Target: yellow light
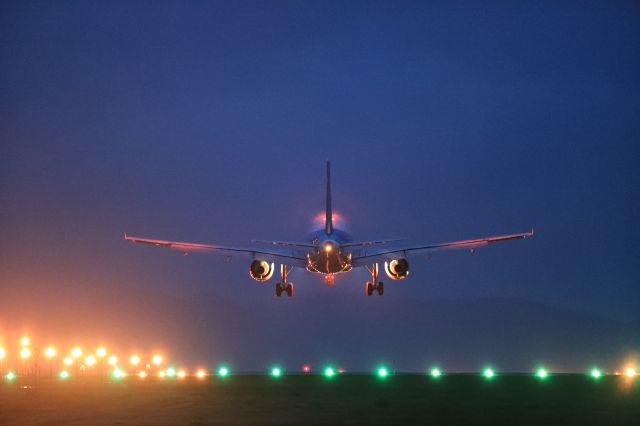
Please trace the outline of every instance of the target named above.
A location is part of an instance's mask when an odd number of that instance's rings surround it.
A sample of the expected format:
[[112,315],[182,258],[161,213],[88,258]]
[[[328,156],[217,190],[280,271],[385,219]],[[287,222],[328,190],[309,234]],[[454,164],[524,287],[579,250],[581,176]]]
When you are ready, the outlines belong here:
[[198,370],[196,374],[196,375],[198,379],[202,379],[205,378],[206,374],[206,372],[202,370]]
[[25,336],[26,337],[22,337],[20,341],[21,345],[22,346],[24,347],[29,345],[30,344],[30,340],[29,338]]
[[143,371],[142,371],[138,373],[138,377],[143,379],[147,377],[147,373]]
[[65,365],[69,366],[73,364],[73,358],[69,356],[66,356],[63,361]]
[[166,374],[164,371],[160,371],[158,374],[159,377],[161,378],[165,378]]
[[91,355],[90,355],[85,358],[85,364],[89,367],[93,366],[96,364],[96,360],[95,356]]
[[634,368],[630,367],[625,370],[625,375],[629,377],[634,377],[636,374],[636,370]]
[[332,247],[330,243],[326,243],[324,246],[324,251],[328,253],[332,251]]
[[118,360],[116,356],[115,355],[111,355],[108,359],[108,364],[114,366],[117,364]]
[[20,357],[24,359],[26,359],[30,357],[31,356],[31,352],[30,349],[25,347],[26,348],[21,349],[20,353]]
[[79,358],[81,357],[83,353],[81,348],[77,347],[74,347],[71,352],[71,356],[74,358]]
[[103,358],[106,356],[107,352],[105,348],[103,347],[101,347],[96,350],[96,354],[99,358]]
[[183,379],[186,375],[185,371],[181,370],[177,373],[177,376],[181,379]]
[[45,356],[50,359],[56,356],[56,350],[54,347],[50,346],[45,351]]
[[139,356],[135,355],[132,355],[129,360],[132,365],[134,365],[134,366],[139,364],[140,360]]
[[0,359],[4,359],[6,356],[6,352],[4,348],[0,347]]
[[163,358],[159,355],[157,354],[153,356],[152,360],[153,364],[157,366],[161,364],[162,364]]

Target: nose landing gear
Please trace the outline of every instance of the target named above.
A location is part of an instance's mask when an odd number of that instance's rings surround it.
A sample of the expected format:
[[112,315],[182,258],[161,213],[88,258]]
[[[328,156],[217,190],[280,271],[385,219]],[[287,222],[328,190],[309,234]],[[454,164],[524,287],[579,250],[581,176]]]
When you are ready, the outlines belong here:
[[380,297],[384,294],[384,285],[382,281],[378,281],[378,264],[375,262],[371,268],[367,267],[368,270],[371,274],[371,281],[367,281],[365,285],[365,289],[367,296],[371,296],[376,291]]
[[332,274],[328,274],[324,276],[324,279],[325,285],[334,285],[335,283],[335,276]]
[[293,267],[287,267],[287,265],[281,264],[280,271],[282,279],[282,283],[276,283],[275,291],[277,297],[281,297],[283,291],[289,297],[293,297],[294,287],[293,283],[287,282],[288,274],[292,271]]

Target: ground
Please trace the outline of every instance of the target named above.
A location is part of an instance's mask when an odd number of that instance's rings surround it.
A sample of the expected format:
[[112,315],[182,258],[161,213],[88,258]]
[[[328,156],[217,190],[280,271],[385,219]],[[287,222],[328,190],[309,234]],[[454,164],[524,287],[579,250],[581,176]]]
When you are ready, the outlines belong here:
[[506,375],[487,380],[475,375],[449,375],[436,379],[423,375],[397,374],[384,379],[367,375],[342,375],[333,377],[294,375],[277,378],[255,375],[238,375],[222,378],[213,376],[201,381],[194,378],[168,381],[149,377],[143,380],[129,377],[117,382],[97,378],[30,381],[26,379],[3,383],[0,389],[0,425],[93,424],[146,424],[150,425],[173,424],[190,425],[213,424],[432,424],[585,425],[640,425],[640,378],[604,377],[598,380],[578,375],[556,375],[543,380],[527,375]]

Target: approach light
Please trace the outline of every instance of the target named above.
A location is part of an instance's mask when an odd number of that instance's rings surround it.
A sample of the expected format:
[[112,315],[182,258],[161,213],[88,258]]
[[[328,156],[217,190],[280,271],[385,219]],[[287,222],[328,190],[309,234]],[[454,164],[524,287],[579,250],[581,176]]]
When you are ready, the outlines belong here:
[[330,378],[334,376],[335,376],[336,372],[335,371],[332,367],[327,367],[324,372],[325,377]]
[[81,348],[79,347],[74,347],[71,352],[71,356],[74,358],[79,358],[82,356],[83,352]]
[[152,363],[157,366],[161,365],[163,361],[163,359],[161,355],[157,354],[155,355],[154,355],[152,359]]
[[229,375],[229,369],[226,367],[220,367],[218,371],[218,375],[221,377],[225,377]]
[[166,373],[168,377],[174,377],[176,374],[176,372],[174,368],[168,368],[166,372]]
[[636,370],[634,368],[630,367],[625,370],[625,375],[628,377],[634,377],[636,374]]
[[183,379],[186,377],[186,372],[184,370],[180,370],[179,372],[178,370],[177,376],[178,378]]
[[138,365],[140,362],[140,357],[134,354],[134,355],[131,356],[129,360],[132,366],[133,365]]
[[431,377],[434,378],[438,378],[442,376],[442,373],[440,369],[436,368],[432,368],[430,372]]
[[495,377],[495,372],[494,370],[490,368],[486,368],[483,372],[483,376],[487,379],[491,379]]
[[27,336],[23,337],[22,337],[20,341],[21,346],[23,346],[24,347],[29,345],[30,344],[30,340],[29,337],[25,337]]
[[11,381],[13,381],[17,376],[14,372],[10,371],[5,376],[6,380]]
[[96,350],[96,356],[99,358],[103,358],[106,356],[107,352],[105,348],[103,347],[101,347]]
[[590,376],[595,379],[598,379],[602,377],[602,374],[600,370],[596,368],[591,371]]
[[85,358],[85,364],[89,367],[91,367],[95,365],[97,361],[95,357],[96,356],[90,355]]
[[385,367],[379,367],[377,370],[377,376],[380,378],[386,378],[389,374],[388,369]]
[[31,351],[29,348],[25,347],[21,349],[20,353],[20,357],[23,359],[27,359],[31,357]]
[[50,345],[47,349],[46,347],[45,354],[46,358],[51,359],[56,356],[56,352],[57,353],[55,348],[51,346]]
[[0,347],[0,360],[4,359],[6,356],[6,350],[4,348]]
[[64,380],[69,378],[70,377],[70,373],[68,371],[64,370],[59,373],[59,378]]
[[73,364],[73,358],[69,356],[66,356],[63,361],[65,365],[69,366]]
[[164,371],[160,371],[159,373],[158,371],[158,377],[161,378],[165,378],[166,374]]
[[143,371],[141,371],[138,373],[138,377],[142,379],[146,378],[147,377],[147,373]]
[[117,365],[118,359],[115,355],[110,355],[108,359],[108,364],[113,366]]
[[271,376],[275,377],[279,377],[282,375],[282,371],[279,367],[275,367],[271,369]]
[[196,377],[199,379],[204,379],[206,377],[207,373],[203,370],[198,370],[196,373]]

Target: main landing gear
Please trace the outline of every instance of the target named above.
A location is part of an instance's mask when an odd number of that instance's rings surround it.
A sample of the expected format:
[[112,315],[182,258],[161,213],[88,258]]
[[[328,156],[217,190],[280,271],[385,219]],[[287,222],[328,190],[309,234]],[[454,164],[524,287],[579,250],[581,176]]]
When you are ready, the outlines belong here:
[[293,267],[288,267],[281,263],[280,270],[282,279],[282,283],[278,282],[277,281],[275,289],[277,297],[281,297],[283,291],[289,297],[293,296],[294,287],[293,283],[287,282],[288,274],[292,271]]
[[371,274],[371,281],[366,281],[365,288],[367,296],[371,296],[376,291],[380,297],[384,294],[384,287],[383,282],[378,281],[378,263],[374,263],[371,268],[367,267],[367,269]]

